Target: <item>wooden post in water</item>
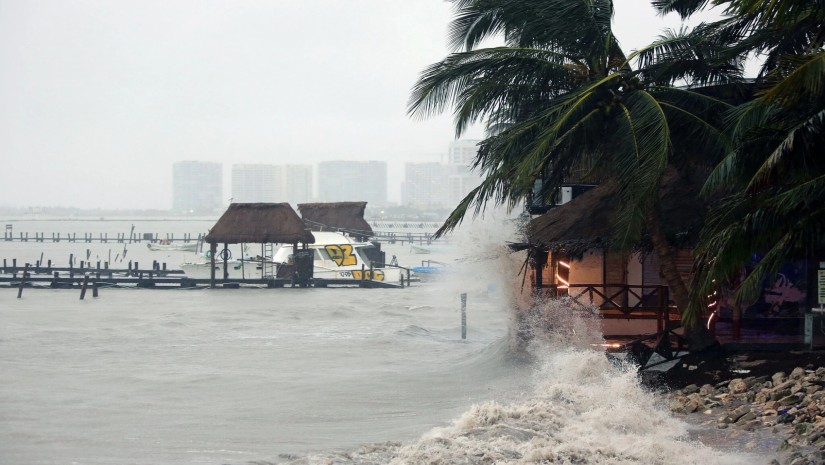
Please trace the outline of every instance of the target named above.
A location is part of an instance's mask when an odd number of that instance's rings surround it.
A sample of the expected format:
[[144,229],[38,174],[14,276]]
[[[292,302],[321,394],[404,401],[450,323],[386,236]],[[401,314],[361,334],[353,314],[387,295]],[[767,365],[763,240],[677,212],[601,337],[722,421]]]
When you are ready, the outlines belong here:
[[467,326],[466,313],[467,295],[465,292],[460,295],[461,301],[461,336],[462,340],[466,340]]
[[215,256],[217,252],[217,243],[213,241],[210,245],[210,251],[209,255],[210,259],[210,287],[214,288],[216,279],[215,267],[216,263]]
[[224,248],[221,254],[222,255],[223,265],[223,278],[224,280],[228,280],[228,262],[229,254],[228,243],[224,243]]
[[88,285],[89,281],[89,275],[85,273],[81,289],[80,300],[84,300]]
[[98,293],[99,286],[97,282],[97,280],[96,279],[93,283],[93,298],[97,298],[99,295],[99,291]]
[[26,276],[27,278],[29,265],[30,264],[26,263],[25,266],[21,280],[19,284],[18,293],[17,297],[18,299],[22,297],[23,288],[25,284]]

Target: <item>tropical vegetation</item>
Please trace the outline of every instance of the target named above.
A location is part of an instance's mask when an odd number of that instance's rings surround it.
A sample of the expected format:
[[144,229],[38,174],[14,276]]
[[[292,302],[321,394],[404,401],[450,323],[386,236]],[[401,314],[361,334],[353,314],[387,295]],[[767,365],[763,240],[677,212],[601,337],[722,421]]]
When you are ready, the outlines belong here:
[[[632,54],[625,53],[611,31],[614,3],[610,0],[452,0],[457,11],[448,34],[453,53],[424,70],[411,95],[410,113],[423,117],[453,109],[457,136],[475,122],[486,122],[489,134],[481,143],[474,164],[484,181],[457,206],[438,233],[455,228],[469,212],[478,213],[490,202],[513,207],[534,194],[551,198],[557,186],[572,177],[612,184],[620,201],[614,244],[623,251],[649,237],[687,328],[697,328],[706,297],[753,262],[754,252],[762,257],[738,289],[737,298],[751,298],[761,290],[763,280],[787,261],[822,249],[825,208],[825,166],[822,155],[825,108],[825,0],[653,0],[653,4],[662,14],[674,12],[686,17],[710,7],[723,9],[723,19],[688,30],[665,31],[658,41]],[[670,241],[661,229],[660,190],[666,171],[675,170],[694,175],[708,175],[703,192],[711,205],[696,253],[696,273],[690,293],[676,270]],[[744,67],[755,59],[761,66],[754,79],[744,79]],[[502,40],[501,46],[484,46],[492,37]]]

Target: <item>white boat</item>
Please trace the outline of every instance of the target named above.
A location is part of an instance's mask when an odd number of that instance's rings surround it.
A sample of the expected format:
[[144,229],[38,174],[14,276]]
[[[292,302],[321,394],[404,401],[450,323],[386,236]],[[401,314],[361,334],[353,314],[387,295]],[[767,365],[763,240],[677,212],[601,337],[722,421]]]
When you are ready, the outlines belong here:
[[147,243],[147,249],[154,251],[179,251],[196,252],[198,244],[197,242],[179,243],[178,244],[170,242],[161,241],[157,243]]
[[[363,279],[395,283],[399,283],[403,277],[406,283],[407,277],[406,269],[395,267],[373,267],[368,255],[370,249],[375,249],[375,245],[368,242],[360,242],[342,233],[322,231],[324,232],[313,232],[315,243],[306,245],[313,254],[313,277],[321,279],[344,279],[359,280]],[[229,279],[258,279],[264,277],[282,276],[292,261],[293,245],[276,246],[273,256],[263,260],[259,257],[254,258],[232,259],[227,262],[227,266]],[[187,277],[196,278],[210,278],[210,262],[180,264]],[[215,276],[219,279],[223,277],[223,261],[219,259],[215,262],[216,267]],[[282,272],[278,272],[280,267]]]

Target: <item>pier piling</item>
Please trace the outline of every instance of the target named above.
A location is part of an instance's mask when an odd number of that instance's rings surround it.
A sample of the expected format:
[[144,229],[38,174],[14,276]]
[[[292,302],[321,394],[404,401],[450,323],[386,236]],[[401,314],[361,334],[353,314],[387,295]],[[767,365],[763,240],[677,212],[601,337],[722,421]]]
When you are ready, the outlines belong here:
[[89,275],[85,274],[81,289],[80,300],[84,300],[88,285],[89,281]]
[[461,300],[461,336],[462,340],[466,340],[467,328],[466,310],[467,302],[467,294],[463,292],[460,296]]
[[21,280],[19,284],[17,297],[18,299],[22,298],[23,287],[25,286],[25,281],[28,274],[29,263],[26,263],[25,266]]

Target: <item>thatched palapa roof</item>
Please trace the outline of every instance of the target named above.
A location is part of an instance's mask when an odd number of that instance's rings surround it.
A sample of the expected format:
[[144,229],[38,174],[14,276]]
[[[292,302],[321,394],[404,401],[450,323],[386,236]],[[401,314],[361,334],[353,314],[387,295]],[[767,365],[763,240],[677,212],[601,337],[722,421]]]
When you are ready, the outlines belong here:
[[[607,182],[591,189],[563,205],[557,207],[529,222],[526,230],[530,247],[557,251],[572,256],[581,256],[586,250],[610,248],[613,240],[615,217],[620,202],[614,186]],[[660,206],[662,226],[666,234],[674,244],[689,247],[696,238],[701,227],[706,205],[699,199],[699,192],[703,178],[699,176],[688,179],[679,175],[675,170],[669,170],[665,177],[660,191],[661,199]],[[638,245],[642,248],[648,248],[644,237]]]
[[364,214],[367,202],[335,202],[333,203],[310,203],[298,204],[298,209],[305,223],[314,231],[331,231],[339,230],[353,233],[364,236],[373,236],[373,230],[364,218]]
[[207,243],[293,243],[297,242],[308,243],[314,243],[314,238],[301,219],[288,203],[232,203],[204,238]]

